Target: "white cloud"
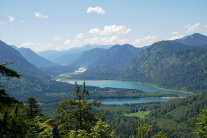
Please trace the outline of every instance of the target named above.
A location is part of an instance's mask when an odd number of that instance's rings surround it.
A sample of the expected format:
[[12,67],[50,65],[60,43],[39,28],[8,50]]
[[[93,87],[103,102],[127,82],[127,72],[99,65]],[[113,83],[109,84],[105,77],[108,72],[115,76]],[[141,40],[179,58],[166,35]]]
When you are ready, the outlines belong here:
[[34,43],[30,42],[24,42],[20,45],[23,47],[30,47],[36,45]]
[[184,36],[180,34],[178,33],[180,32],[172,32],[172,36],[173,35],[170,39],[169,37],[169,40],[173,40],[183,38]]
[[185,36],[181,35],[177,35],[172,37],[168,40],[173,40],[183,38]]
[[34,12],[34,16],[37,18],[43,19],[47,19],[48,17],[48,15],[44,15],[38,12]]
[[103,35],[118,34],[126,34],[130,32],[131,30],[131,29],[124,27],[126,26],[118,25],[120,26],[114,25],[110,25],[112,26],[104,26],[104,28],[105,29],[101,30],[97,28],[94,28],[89,30],[89,33],[93,35]]
[[54,38],[55,41],[58,41],[63,39],[63,38],[57,35],[55,35]]
[[199,28],[200,24],[201,23],[197,23],[193,25],[187,25],[183,28],[187,28],[187,32],[190,33],[194,32],[195,30]]
[[110,37],[95,37],[87,39],[85,39],[84,43],[87,44],[91,44],[104,45],[102,44],[107,45],[122,44],[129,43],[129,40],[127,39],[122,39],[117,36],[114,35]]
[[143,37],[145,38],[140,38],[133,41],[132,44],[133,45],[138,47],[142,47],[150,44],[154,42],[156,42],[154,41],[158,38],[156,36],[152,36],[148,35],[148,36]]
[[204,26],[207,28],[207,25]]
[[8,16],[9,22],[13,22],[15,19],[13,16]]
[[70,39],[69,39],[65,41],[64,44],[65,45],[69,45],[71,41]]
[[84,39],[79,39],[73,38],[75,39],[69,39],[64,42],[64,47],[63,45],[62,49],[67,49],[75,47],[80,47],[87,44],[91,44],[94,45],[92,44],[101,45],[108,45],[123,44],[129,43],[131,42],[127,39],[123,39],[115,35],[108,37],[92,37]]
[[84,36],[83,33],[80,33],[76,35],[76,39],[83,39]]
[[97,6],[95,7],[88,7],[87,11],[85,12],[90,13],[94,12],[95,13],[104,15],[105,14],[105,10],[102,8]]
[[20,45],[20,47],[30,48],[35,51],[37,52],[45,50],[59,50],[63,49],[63,46],[55,45],[53,45],[49,43],[40,43],[26,42],[22,42]]

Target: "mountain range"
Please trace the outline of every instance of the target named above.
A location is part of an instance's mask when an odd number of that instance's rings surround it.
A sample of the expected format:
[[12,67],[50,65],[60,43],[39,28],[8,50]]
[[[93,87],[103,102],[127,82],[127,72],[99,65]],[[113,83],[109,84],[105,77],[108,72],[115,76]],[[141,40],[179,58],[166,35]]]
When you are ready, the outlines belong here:
[[160,87],[169,89],[173,89],[196,92],[207,91],[207,84],[206,86],[207,78],[207,53],[207,37],[201,34],[195,33],[196,34],[189,35],[183,38],[175,40],[170,40],[157,42],[147,47],[139,49],[129,45],[117,46],[113,46],[109,49],[105,50],[101,49],[93,49],[84,53],[75,61],[73,65],[85,66],[88,70],[83,73],[70,77],[73,79],[113,79],[135,81],[154,84]]
[[13,46],[8,45],[2,41],[0,39],[0,51],[2,51],[0,55],[0,63],[11,63],[13,64],[8,64],[8,66],[15,70],[16,70],[20,73],[19,74],[25,77],[30,77],[41,78],[41,79],[46,77],[47,76],[46,73],[45,73],[38,68],[27,60],[28,59],[25,59],[23,55],[12,47]]
[[42,57],[33,51],[32,49],[28,48],[23,48],[25,47],[18,48],[15,46],[12,47],[14,48],[21,53],[23,57],[29,61],[31,63],[40,68],[48,67],[53,66],[55,66],[55,64],[48,60]]
[[[82,50],[78,49],[74,49],[69,52],[72,54],[81,54],[64,67],[53,63],[37,54],[30,49],[22,48],[15,48],[6,44],[2,41],[0,41],[0,51],[2,51],[0,58],[0,63],[8,63],[13,62],[13,64],[9,64],[8,66],[19,72],[22,77],[20,82],[15,80],[8,82],[5,78],[1,78],[0,83],[8,88],[8,91],[15,91],[15,93],[10,93],[11,95],[19,97],[24,100],[27,96],[36,95],[40,99],[44,97],[46,93],[56,99],[57,95],[52,95],[47,93],[58,91],[67,91],[67,89],[73,91],[73,86],[68,84],[57,82],[51,80],[51,75],[57,75],[63,73],[72,72],[81,67],[85,67],[87,70],[81,74],[72,76],[72,79],[110,79],[136,81],[154,84],[162,88],[173,89],[196,92],[202,92],[207,90],[207,37],[204,35],[196,33],[177,40],[160,41],[146,47],[138,48],[128,44],[110,46],[103,48],[98,47],[86,50],[87,48]],[[48,67],[46,72],[39,68],[44,68],[44,66]],[[67,55],[64,60],[68,60]]]
[[108,49],[93,49],[82,54],[82,55],[79,59],[75,61],[75,65],[83,66],[87,68],[86,73],[85,71],[82,75],[81,73],[81,78],[86,79],[113,79],[119,77],[127,68],[130,64],[138,55],[144,48],[137,48],[131,45],[127,44],[123,45],[115,45]]
[[206,46],[207,41],[207,37],[203,35],[199,34],[192,34],[181,39],[172,41],[163,41],[155,43],[149,47],[144,51],[133,61],[125,74],[126,78],[130,80],[138,81],[142,82],[155,84],[161,87],[172,89],[177,89],[181,90],[197,92],[202,91],[207,91],[207,84],[206,86],[207,78],[207,44]]
[[1,50],[0,59],[0,63],[6,64],[12,69],[17,71],[21,75],[21,79],[12,78],[8,78],[1,76],[0,81],[0,85],[5,87],[7,89],[7,93],[11,96],[13,96],[19,100],[24,102],[27,98],[31,96],[35,97],[41,102],[45,102],[45,103],[59,100],[59,96],[50,94],[50,93],[57,92],[69,92],[67,93],[73,92],[73,85],[72,85],[65,83],[57,82],[53,80],[51,80],[50,74],[38,68],[34,65],[30,63],[26,58],[25,60],[24,56],[12,46],[8,45],[2,41],[0,41],[0,52]]
[[48,50],[39,52],[38,54],[43,57],[53,62],[54,63],[61,65],[68,65],[75,61],[78,58],[86,51],[96,48],[100,48],[107,49],[111,47],[111,45],[83,45],[85,46],[74,48],[72,48],[68,50],[57,51],[55,50]]

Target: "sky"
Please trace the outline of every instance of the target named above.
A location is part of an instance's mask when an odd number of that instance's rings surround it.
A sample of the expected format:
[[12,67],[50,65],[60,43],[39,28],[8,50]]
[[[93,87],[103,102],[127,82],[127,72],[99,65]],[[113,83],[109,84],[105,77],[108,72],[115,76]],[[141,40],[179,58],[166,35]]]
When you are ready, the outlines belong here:
[[45,50],[59,50],[68,49],[76,47],[80,47],[87,44],[107,45],[122,44],[131,44],[137,47],[141,47],[149,45],[157,41],[177,39],[193,33],[199,33],[207,35],[207,0],[0,0],[0,40],[12,45],[19,47],[25,47],[30,48],[37,52]]

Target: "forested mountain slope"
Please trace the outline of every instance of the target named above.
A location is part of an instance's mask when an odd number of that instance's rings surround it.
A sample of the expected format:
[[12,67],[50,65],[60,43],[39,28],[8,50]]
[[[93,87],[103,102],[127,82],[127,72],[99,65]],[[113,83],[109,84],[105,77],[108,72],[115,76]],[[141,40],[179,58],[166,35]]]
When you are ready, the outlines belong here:
[[30,96],[35,96],[40,102],[44,102],[55,101],[59,100],[58,95],[52,95],[48,93],[61,92],[68,92],[73,91],[73,85],[58,82],[51,80],[49,74],[39,69],[32,64],[27,61],[19,52],[10,46],[5,43],[1,41],[0,42],[0,53],[1,51],[0,58],[0,63],[8,63],[12,62],[12,64],[8,64],[9,67],[14,70],[17,70],[20,75],[21,75],[21,79],[20,80],[15,78],[9,78],[9,79],[2,76],[1,76],[0,80],[0,84],[6,88],[9,95],[13,96],[20,100],[24,101]]
[[[134,60],[143,49],[139,48],[136,48],[131,45],[127,44],[123,45],[116,45],[107,50],[95,49],[88,51],[87,55],[91,55],[89,56],[94,59],[90,63],[91,64],[87,64],[87,71],[82,74],[79,76],[74,76],[86,79],[113,79],[118,77],[122,75],[121,74],[130,64],[132,60]],[[89,62],[83,60],[87,59],[91,59],[90,58],[83,55],[82,60],[83,61],[86,63],[88,63]]]
[[41,68],[42,67],[54,66],[55,64],[44,58],[40,56],[33,51],[29,48],[22,48],[24,47],[16,49],[25,57],[23,58],[25,58],[31,63],[35,65],[36,66]]
[[36,67],[32,64],[30,63],[16,50],[2,41],[0,41],[0,52],[1,50],[0,59],[0,63],[11,63],[13,64],[8,64],[8,66],[15,70],[16,70],[20,73],[19,74],[25,77],[29,77],[44,78],[48,77],[45,73]]
[[207,92],[204,93],[199,95],[196,95],[183,99],[178,99],[170,101],[166,103],[164,103],[158,108],[154,110],[145,118],[147,122],[154,125],[154,132],[161,130],[166,133],[167,137],[196,137],[194,133],[195,127],[196,122],[198,122],[197,117],[198,119],[199,115],[202,111],[202,110],[207,109]]
[[71,65],[79,67],[83,66],[88,67],[91,65],[93,65],[96,61],[97,63],[97,61],[102,55],[106,50],[107,49],[95,48],[94,49],[84,52],[78,59],[74,61]]
[[206,71],[207,65],[207,48],[190,48],[184,44],[178,43],[171,41],[163,41],[155,43],[144,51],[134,60],[130,66],[128,73],[125,75],[127,79],[137,81],[156,84],[158,86],[170,89],[177,89],[196,92],[203,91],[207,91],[207,69]]

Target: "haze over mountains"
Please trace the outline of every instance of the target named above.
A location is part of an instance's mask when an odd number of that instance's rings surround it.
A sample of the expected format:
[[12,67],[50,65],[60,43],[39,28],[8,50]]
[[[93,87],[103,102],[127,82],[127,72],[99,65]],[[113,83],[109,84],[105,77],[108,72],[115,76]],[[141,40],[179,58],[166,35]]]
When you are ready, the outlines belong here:
[[21,53],[16,50],[11,46],[8,45],[2,41],[0,41],[0,52],[1,50],[0,58],[0,62],[3,63],[8,63],[12,62],[12,64],[8,64],[8,66],[15,70],[17,70],[20,74],[21,75],[28,77],[32,77],[39,78],[46,77],[45,73],[43,72],[34,65],[32,63],[28,62],[28,59],[25,59]]
[[[13,96],[22,101],[26,101],[27,98],[31,96],[35,96],[40,101],[48,102],[46,97],[50,97],[50,101],[53,100],[58,100],[60,96],[49,96],[48,93],[50,93],[54,91],[58,92],[65,91],[73,91],[73,87],[72,85],[54,81],[55,80],[51,80],[50,74],[40,69],[34,65],[29,62],[23,55],[12,46],[8,45],[2,41],[0,41],[0,52],[1,50],[0,59],[0,63],[8,63],[8,66],[12,69],[17,70],[21,77],[20,79],[11,78],[11,79],[1,76],[0,81],[1,85],[5,87],[10,96]],[[36,54],[33,59],[39,59],[35,57],[39,57]],[[38,58],[41,60],[42,62],[42,58]]]
[[67,65],[72,63],[73,62],[82,55],[83,52],[96,48],[100,48],[107,49],[111,47],[111,45],[83,45],[85,46],[74,48],[72,48],[68,50],[57,51],[55,50],[48,50],[39,52],[38,54],[43,57],[57,64],[63,65]]
[[[79,53],[80,55],[64,66],[57,65],[35,53],[35,52],[30,49],[22,48],[14,48],[1,41],[0,42],[0,51],[3,53],[0,55],[1,63],[14,62],[13,64],[9,65],[12,69],[18,70],[21,75],[23,76],[21,81],[18,85],[24,86],[22,89],[20,93],[27,93],[27,90],[30,90],[30,94],[35,90],[37,96],[42,97],[45,90],[50,89],[52,84],[58,87],[65,84],[60,84],[50,81],[50,75],[58,75],[62,73],[74,72],[76,70],[81,67],[85,67],[86,71],[80,74],[71,76],[70,79],[107,79],[137,81],[147,83],[151,83],[164,88],[198,92],[207,91],[207,70],[206,72],[207,64],[207,37],[200,34],[192,34],[181,39],[157,42],[148,47],[138,48],[128,44],[123,45],[107,46],[101,49],[99,45],[95,48],[90,48],[83,47],[83,51],[79,48],[70,50],[67,51],[68,55],[64,53],[57,55],[59,56],[63,56],[66,61],[72,59],[71,55]],[[8,84],[4,79],[0,81],[6,86],[11,85],[18,82],[14,81]],[[10,87],[9,91],[14,89],[17,90],[16,88]],[[38,68],[44,68],[45,72]],[[55,52],[48,51],[54,55]],[[66,88],[71,89],[71,85]]]
[[42,68],[44,67],[55,66],[55,64],[48,60],[40,56],[29,48],[26,48],[22,47],[20,48],[16,48],[16,50],[17,50],[31,63],[38,67]]

